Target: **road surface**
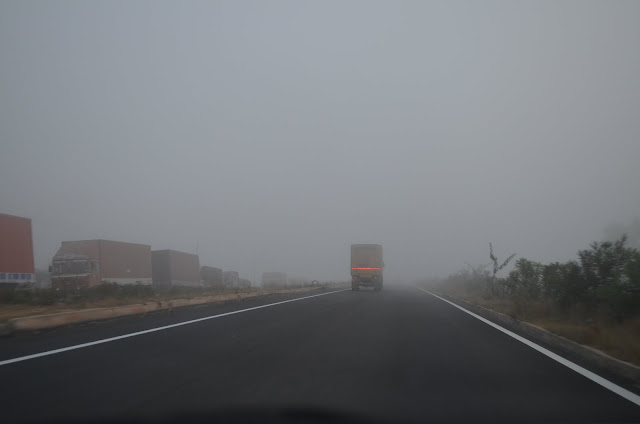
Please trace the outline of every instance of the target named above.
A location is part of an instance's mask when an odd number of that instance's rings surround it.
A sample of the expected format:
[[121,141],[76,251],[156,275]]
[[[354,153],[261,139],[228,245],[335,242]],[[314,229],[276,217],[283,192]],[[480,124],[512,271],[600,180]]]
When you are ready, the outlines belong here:
[[390,287],[381,292],[367,291],[278,295],[230,304],[204,306],[57,330],[39,334],[27,334],[0,339],[0,409],[3,422],[100,419],[111,420],[204,420],[296,422],[308,419],[314,422],[441,422],[445,421],[536,422],[640,422],[640,407],[449,304],[414,287]]

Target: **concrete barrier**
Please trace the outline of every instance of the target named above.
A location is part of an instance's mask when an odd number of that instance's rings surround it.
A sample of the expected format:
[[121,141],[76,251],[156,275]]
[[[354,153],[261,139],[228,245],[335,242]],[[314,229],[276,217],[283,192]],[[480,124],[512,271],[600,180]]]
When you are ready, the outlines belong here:
[[561,355],[577,359],[601,371],[607,372],[627,380],[631,381],[635,384],[640,384],[640,367],[630,363],[614,358],[599,350],[579,344],[563,337],[550,332],[542,328],[513,318],[503,314],[448,295],[440,294],[439,295],[476,314],[537,343],[545,344]]

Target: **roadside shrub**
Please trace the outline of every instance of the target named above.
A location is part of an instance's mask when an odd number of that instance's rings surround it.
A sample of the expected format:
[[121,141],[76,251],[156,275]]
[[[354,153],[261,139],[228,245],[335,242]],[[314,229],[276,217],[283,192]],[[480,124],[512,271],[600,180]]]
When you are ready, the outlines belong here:
[[46,306],[56,304],[59,300],[59,296],[54,290],[50,289],[37,289],[32,291],[32,298],[30,303],[36,305],[41,305]]
[[575,303],[583,303],[586,299],[586,295],[588,294],[589,286],[582,272],[580,265],[575,261],[570,261],[566,263],[555,262],[545,266],[543,270],[543,285],[546,298],[550,300],[559,306],[564,309]]
[[514,269],[509,274],[504,283],[510,290],[510,294],[527,299],[538,299],[541,295],[543,291],[543,276],[544,266],[540,263],[528,260],[524,258],[521,258],[516,261]]
[[636,295],[640,295],[640,251],[634,249],[630,254],[624,270],[624,278],[622,283],[626,290],[631,293]]
[[6,304],[11,303],[12,303],[13,298],[14,290],[13,288],[0,288],[0,303]]
[[605,285],[620,284],[623,278],[626,265],[633,256],[634,249],[630,249],[625,247],[627,236],[623,235],[620,239],[614,242],[607,241],[603,242],[593,242],[588,249],[579,251],[578,254],[585,279],[589,284],[591,289],[595,289]]
[[10,303],[17,304],[28,304],[32,302],[33,298],[33,294],[31,290],[20,290],[14,289],[13,292]]

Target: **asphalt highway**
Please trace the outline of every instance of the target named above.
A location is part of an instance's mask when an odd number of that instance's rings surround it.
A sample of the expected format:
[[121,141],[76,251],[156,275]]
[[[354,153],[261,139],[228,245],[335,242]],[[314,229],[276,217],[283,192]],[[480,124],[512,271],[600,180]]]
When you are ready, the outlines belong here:
[[639,406],[457,308],[414,287],[390,287],[381,292],[359,291],[314,292],[294,295],[280,295],[234,303],[204,306],[55,330],[39,334],[26,334],[0,339],[0,418],[3,422],[28,421],[101,421],[246,422],[640,422]]

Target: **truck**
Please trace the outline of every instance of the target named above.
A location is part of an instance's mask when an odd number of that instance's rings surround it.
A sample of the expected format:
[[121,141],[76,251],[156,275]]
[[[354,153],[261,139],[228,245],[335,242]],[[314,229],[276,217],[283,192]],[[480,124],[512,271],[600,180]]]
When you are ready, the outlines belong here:
[[378,244],[351,244],[351,266],[352,288],[353,292],[359,290],[360,286],[373,287],[375,291],[380,291],[383,287],[383,269],[384,267],[382,246]]
[[0,287],[12,288],[21,285],[30,286],[36,282],[33,250],[32,227],[32,221],[28,218],[4,214],[0,214]]
[[239,287],[239,276],[238,272],[234,271],[224,271],[223,274],[223,283],[225,287],[230,288],[235,288]]
[[262,283],[262,287],[267,288],[281,287],[285,287],[288,283],[287,274],[283,272],[264,272],[261,279]]
[[200,273],[201,279],[204,287],[211,288],[224,288],[223,277],[223,273],[222,269],[208,266],[202,266]]
[[192,287],[202,287],[200,277],[201,273],[198,255],[169,249],[151,251],[152,265],[152,278],[154,286],[163,287],[181,286]]
[[52,260],[51,270],[51,286],[55,289],[77,289],[94,287],[107,282],[121,284],[135,284],[150,285],[152,281],[151,247],[148,245],[100,239],[92,240],[64,241]]

